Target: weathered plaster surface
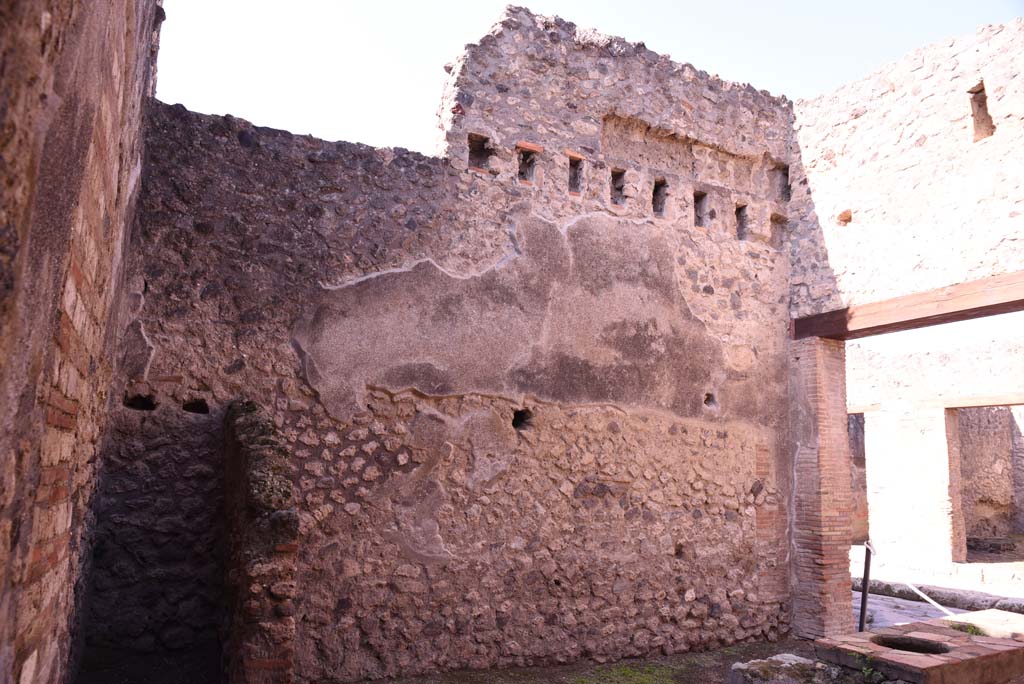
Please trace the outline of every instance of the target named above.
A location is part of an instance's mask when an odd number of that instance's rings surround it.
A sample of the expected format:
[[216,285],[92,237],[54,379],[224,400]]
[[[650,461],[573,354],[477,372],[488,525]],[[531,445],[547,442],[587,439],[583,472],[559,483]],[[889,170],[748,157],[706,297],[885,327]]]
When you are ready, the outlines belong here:
[[720,390],[718,397],[734,411],[744,393],[744,375],[725,369],[720,346],[689,310],[677,284],[674,246],[660,228],[650,223],[625,223],[598,213],[572,219],[564,234],[554,225],[538,219],[520,221],[513,236],[517,253],[481,274],[462,278],[444,272],[431,262],[420,262],[407,270],[378,275],[321,295],[309,320],[300,322],[295,337],[303,352],[306,375],[333,414],[344,418],[362,404],[365,386],[394,390],[414,389],[433,396],[474,393],[505,396],[521,402],[525,397],[569,403],[660,409],[683,415],[701,415],[706,393]]
[[[618,40],[577,40],[575,26],[515,10],[453,73],[459,112],[452,113],[449,158],[314,140],[154,103],[150,110],[147,167],[130,283],[140,306],[128,333],[129,396],[154,396],[155,411],[118,410],[130,426],[174,425],[183,404],[203,397],[214,416],[234,397],[248,396],[270,410],[292,455],[301,533],[295,605],[297,675],[301,681],[343,681],[444,668],[481,667],[677,651],[781,634],[788,629],[785,408],[787,255],[781,248],[786,207],[777,169],[787,158],[788,103],[749,88],[723,83]],[[652,93],[668,92],[729,114],[713,125],[634,110],[630,93],[597,96],[575,65],[588,62],[625,84],[648,77]],[[465,168],[468,134],[489,135],[494,154],[484,172]],[[541,148],[531,182],[519,182],[514,146],[523,141]],[[534,46],[516,64],[517,84],[493,72],[521,41]],[[583,158],[583,188],[569,194],[566,147]],[[549,103],[533,109],[528,129],[515,120],[526,88]],[[627,181],[622,205],[610,201],[610,172],[622,167]],[[652,213],[653,181],[664,178],[670,189],[662,216]],[[705,226],[694,227],[693,192],[706,192]],[[578,100],[572,121],[563,122],[555,93]],[[737,234],[736,204],[748,206],[748,232]],[[512,427],[516,410],[529,410],[529,418]]]

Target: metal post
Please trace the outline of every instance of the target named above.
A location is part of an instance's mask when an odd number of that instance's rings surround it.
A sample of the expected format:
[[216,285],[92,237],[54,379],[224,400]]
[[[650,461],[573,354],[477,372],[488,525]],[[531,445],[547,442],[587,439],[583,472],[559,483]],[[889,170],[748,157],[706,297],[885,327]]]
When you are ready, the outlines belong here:
[[870,572],[870,566],[872,554],[872,547],[869,540],[865,544],[865,549],[864,570],[861,588],[862,592],[858,631],[862,632],[866,629],[867,606],[869,590]]

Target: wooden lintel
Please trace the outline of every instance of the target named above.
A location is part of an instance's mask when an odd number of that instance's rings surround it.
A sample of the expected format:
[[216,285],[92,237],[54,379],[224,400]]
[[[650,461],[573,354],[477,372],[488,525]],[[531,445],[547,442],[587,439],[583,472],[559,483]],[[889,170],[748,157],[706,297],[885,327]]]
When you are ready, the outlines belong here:
[[881,301],[794,319],[792,325],[793,339],[818,337],[846,340],[1011,312],[1024,310],[1024,270]]
[[1024,405],[1024,392],[1010,394],[940,397],[919,402],[917,406],[924,408],[962,408],[985,407],[996,407]]

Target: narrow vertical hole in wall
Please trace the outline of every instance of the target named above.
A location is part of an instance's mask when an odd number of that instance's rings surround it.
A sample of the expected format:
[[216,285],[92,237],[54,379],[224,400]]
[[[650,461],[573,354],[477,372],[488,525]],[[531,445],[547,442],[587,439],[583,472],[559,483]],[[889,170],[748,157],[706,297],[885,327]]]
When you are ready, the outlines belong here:
[[704,227],[706,223],[707,208],[708,202],[707,194],[700,191],[695,191],[693,195],[694,226],[699,227]]
[[791,188],[789,174],[789,166],[784,164],[778,164],[770,170],[769,175],[774,196],[779,201],[789,202],[791,198]]
[[653,188],[652,205],[652,209],[655,216],[664,216],[667,196],[668,185],[666,180],[662,178],[655,180]]
[[533,181],[536,163],[536,152],[523,149],[518,149],[518,177],[520,181]]
[[569,159],[569,175],[568,188],[569,192],[578,194],[582,192],[583,179],[582,168],[582,159],[571,157]]
[[736,230],[737,238],[741,240],[746,240],[748,235],[748,228],[747,205],[737,205],[735,210],[736,226]]
[[772,214],[770,218],[770,245],[776,249],[781,249],[786,242],[788,230],[788,221],[787,217],[777,214]]
[[611,202],[616,205],[623,205],[625,202],[625,170],[613,169],[611,172]]
[[987,107],[987,98],[983,80],[969,90],[974,128],[974,141],[976,142],[992,135],[995,129],[995,125]]
[[468,162],[470,167],[481,169],[487,169],[489,166],[489,160],[493,153],[489,146],[489,140],[486,136],[470,133],[468,136],[469,157]]

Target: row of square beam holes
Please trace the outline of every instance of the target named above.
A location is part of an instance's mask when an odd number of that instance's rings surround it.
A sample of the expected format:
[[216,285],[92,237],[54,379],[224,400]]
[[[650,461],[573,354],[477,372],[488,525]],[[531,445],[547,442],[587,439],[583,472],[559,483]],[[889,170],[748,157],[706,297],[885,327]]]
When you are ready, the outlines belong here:
[[[493,152],[488,146],[488,138],[477,134],[468,134],[470,168],[488,169],[488,161]],[[538,151],[517,147],[518,161],[518,180],[529,183],[533,181]],[[694,191],[693,198],[695,227],[705,227],[707,219],[715,219],[714,209],[709,210],[707,193]],[[616,205],[625,205],[625,169],[612,169],[610,183],[610,201]],[[568,190],[571,195],[579,195],[582,191],[582,158],[569,155],[569,167]],[[652,196],[652,211],[655,216],[663,216],[668,192],[668,182],[660,177],[654,181]],[[773,183],[777,188],[778,200],[790,201],[788,166],[780,165],[772,169]],[[747,206],[737,204],[735,211],[737,238],[746,239],[748,231]]]
[[[975,142],[991,136],[995,130],[995,125],[988,109],[984,81],[982,80],[968,91],[971,102]],[[476,134],[468,134],[470,167],[487,169],[489,158],[493,152],[488,146],[488,137]],[[524,182],[533,182],[537,151],[517,147],[519,162],[518,178]],[[578,196],[582,191],[582,158],[569,155],[569,194]],[[694,209],[694,226],[705,227],[706,217],[714,218],[713,210],[707,211],[707,194],[696,190],[693,195]],[[619,206],[625,203],[625,170],[613,169],[611,173],[611,202]],[[778,200],[790,201],[788,167],[781,165],[772,169]],[[668,185],[664,179],[658,179],[654,183],[652,197],[652,210],[655,216],[664,216]],[[746,205],[737,205],[735,209],[737,236],[745,240],[748,230]],[[845,210],[837,219],[840,225],[847,225],[852,219],[850,210]],[[777,220],[774,214],[772,220]]]

